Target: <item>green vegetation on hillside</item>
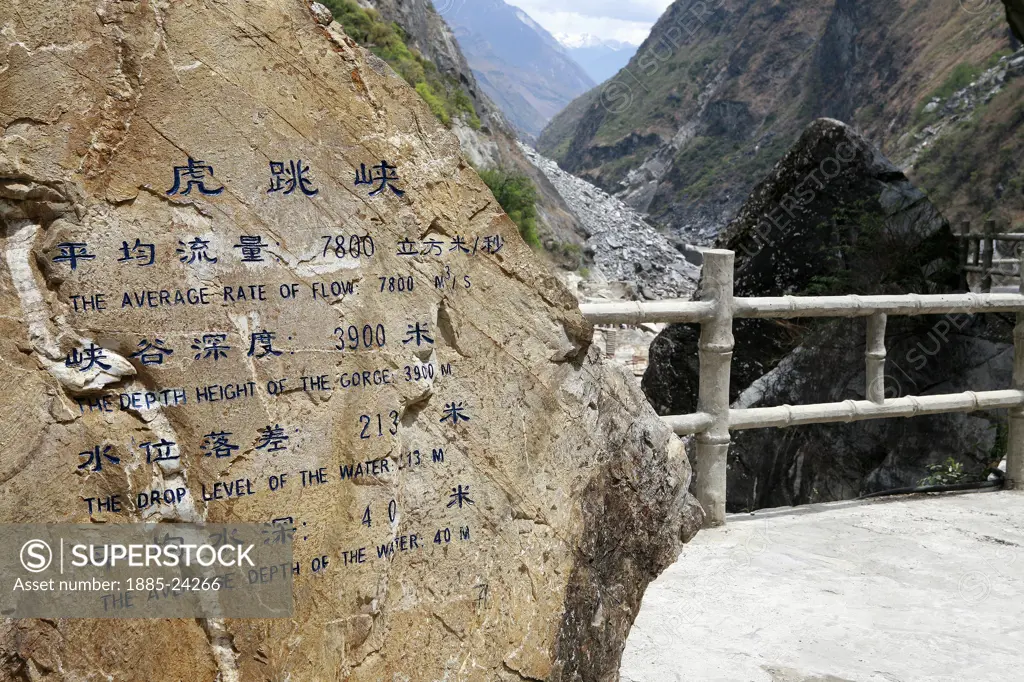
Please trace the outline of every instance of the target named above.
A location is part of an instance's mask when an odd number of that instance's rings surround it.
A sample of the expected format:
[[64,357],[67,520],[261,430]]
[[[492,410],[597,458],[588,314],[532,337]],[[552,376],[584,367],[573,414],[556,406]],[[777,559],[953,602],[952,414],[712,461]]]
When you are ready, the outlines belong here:
[[982,64],[959,63],[952,70],[940,86],[918,102],[914,112],[914,121],[919,129],[933,122],[938,118],[938,114],[925,112],[924,108],[934,99],[945,101],[955,93],[967,87],[986,71],[996,66],[1001,58],[1012,54],[1012,50],[1002,49],[993,54]]
[[[941,120],[938,143],[919,159],[924,189],[952,202],[938,201],[941,210],[969,213],[974,221],[995,210],[1006,220],[1020,220],[1024,174],[1020,173],[1021,119],[1008,99],[1021,96],[1024,78],[1011,78],[987,105],[974,106],[991,98],[988,92],[970,94],[971,115],[952,118],[942,106],[926,112],[935,97],[944,102],[979,78],[1008,54],[1005,21],[999,12],[950,12],[937,0],[908,3],[883,3],[866,10],[851,42],[846,42],[840,20],[850,11],[835,3],[791,2],[761,4],[743,0],[742,11],[714,11],[703,25],[683,28],[684,3],[676,2],[658,22],[630,65],[607,83],[577,99],[551,121],[538,140],[538,151],[558,161],[564,169],[617,194],[628,177],[630,193],[661,228],[678,229],[726,221],[813,119],[823,116],[842,119],[863,133],[900,166],[919,143],[933,134],[916,135]],[[860,53],[874,55],[859,68],[849,69]]]
[[914,113],[914,121],[921,127],[929,124],[939,117],[935,112],[925,112],[924,108],[934,99],[945,101],[956,92],[970,85],[983,71],[982,67],[960,62],[953,69],[940,86],[920,101],[917,106]]
[[362,8],[352,0],[322,0],[350,37],[385,61],[413,87],[427,103],[434,115],[446,126],[450,126],[453,117],[464,115],[468,124],[475,129],[479,129],[481,122],[469,97],[462,89],[458,82],[439,73],[434,63],[408,47],[406,34],[397,24],[385,22],[375,10]]
[[541,247],[536,224],[537,213],[536,209],[537,191],[531,180],[525,175],[500,169],[478,171],[479,175],[489,187],[503,209],[518,227],[525,242],[535,249]]
[[956,128],[923,152],[912,170],[912,177],[946,213],[950,219],[967,219],[977,224],[986,217],[1010,217],[1024,213],[1024,171],[1018,163],[1024,151],[1024,101],[1019,98],[1019,90],[1007,88],[957,124]]

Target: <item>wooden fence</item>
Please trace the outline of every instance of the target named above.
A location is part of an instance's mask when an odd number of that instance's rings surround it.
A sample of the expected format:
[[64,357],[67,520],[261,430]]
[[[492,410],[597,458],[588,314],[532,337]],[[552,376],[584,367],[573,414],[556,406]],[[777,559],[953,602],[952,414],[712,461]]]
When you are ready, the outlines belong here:
[[[727,459],[731,430],[790,426],[1009,408],[1009,428],[1006,481],[1009,488],[1024,480],[1024,295],[1017,293],[975,293],[940,295],[831,296],[739,298],[733,297],[734,252],[725,250],[706,251],[698,300],[581,304],[584,315],[594,324],[695,323],[702,327],[698,346],[700,369],[697,413],[664,417],[678,435],[696,435],[696,456],[693,465],[695,494],[706,513],[706,525],[715,526],[725,523]],[[833,403],[741,409],[729,408],[731,362],[734,344],[733,325],[734,318],[799,318],[804,317],[866,317],[866,399]],[[1013,385],[1006,390],[884,399],[886,316],[1006,312],[1018,314],[1014,335]]]

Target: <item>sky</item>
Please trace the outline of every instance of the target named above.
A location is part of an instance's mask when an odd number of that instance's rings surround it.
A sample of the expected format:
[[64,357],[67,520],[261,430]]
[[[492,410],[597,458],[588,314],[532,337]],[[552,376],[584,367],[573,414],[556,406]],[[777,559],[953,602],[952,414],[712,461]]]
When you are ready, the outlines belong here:
[[601,38],[618,40],[638,45],[646,38],[651,27],[673,0],[505,0],[510,4],[522,9],[552,34],[577,35],[587,33]]

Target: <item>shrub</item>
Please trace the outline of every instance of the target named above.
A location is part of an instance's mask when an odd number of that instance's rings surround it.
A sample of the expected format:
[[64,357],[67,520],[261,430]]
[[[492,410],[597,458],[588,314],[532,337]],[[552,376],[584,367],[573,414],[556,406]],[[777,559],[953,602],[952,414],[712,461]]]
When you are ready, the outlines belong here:
[[457,81],[439,73],[435,64],[408,46],[408,37],[398,24],[385,22],[375,10],[362,8],[352,0],[323,0],[325,4],[350,37],[385,61],[405,80],[412,86],[428,105],[434,116],[446,126],[450,126],[453,117],[463,115],[470,126],[479,130],[481,123],[472,101]]
[[966,474],[963,469],[963,465],[950,457],[945,463],[929,465],[928,468],[930,475],[919,482],[919,486],[928,486],[949,485],[962,482],[966,478]]
[[415,85],[415,89],[426,102],[435,116],[446,126],[450,124],[450,116],[444,103],[433,91],[429,84],[425,82],[420,82]]
[[536,209],[537,193],[531,180],[524,174],[506,171],[502,169],[482,170],[480,176],[488,186],[503,209],[516,224],[523,239],[533,248],[541,247],[536,225],[537,213]]

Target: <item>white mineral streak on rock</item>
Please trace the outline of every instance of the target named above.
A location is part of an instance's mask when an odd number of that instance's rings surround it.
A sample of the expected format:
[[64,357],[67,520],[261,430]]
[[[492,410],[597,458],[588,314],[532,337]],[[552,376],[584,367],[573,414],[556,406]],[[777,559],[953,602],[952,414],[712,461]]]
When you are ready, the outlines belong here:
[[788,355],[775,367],[750,384],[737,398],[730,407],[734,409],[746,409],[756,406],[770,389],[773,383],[786,376],[792,371],[793,366],[803,351],[803,347],[798,347]]
[[36,352],[43,355],[43,361],[55,362],[60,355],[60,351],[53,339],[49,327],[49,311],[38,288],[30,262],[31,249],[40,226],[27,221],[12,221],[7,237],[6,261],[19,296],[19,300],[29,331],[29,337]]
[[[19,300],[37,359],[71,393],[93,392],[135,375],[135,369],[124,357],[105,349],[104,362],[112,365],[108,371],[97,366],[85,372],[67,366],[50,328],[49,310],[38,286],[29,259],[40,226],[27,221],[12,224],[9,234],[6,261],[19,296]],[[187,497],[170,505],[153,505],[142,513],[146,520],[160,519],[192,522],[200,520],[192,499]],[[157,440],[164,438],[171,442],[178,442],[174,430],[158,405],[146,410],[130,410],[147,423],[147,428]],[[187,479],[178,459],[159,461],[154,473],[161,489],[187,487]],[[145,391],[147,387],[137,382],[124,385],[126,391]],[[79,337],[78,348],[87,347],[93,341]],[[127,462],[126,469],[131,470],[136,464]],[[128,478],[129,492],[134,494]]]
[[[125,463],[124,468],[129,472],[145,467],[152,475],[150,482],[145,486],[146,490],[168,490],[189,489],[187,459],[182,456],[181,448],[184,443],[176,433],[162,406],[158,404],[147,408],[130,406],[125,411],[136,416],[144,423],[150,442],[168,441],[176,444],[178,459],[162,459],[148,465],[141,459]],[[198,523],[205,520],[205,515],[196,509],[193,495],[187,495],[169,505],[165,500],[141,510],[143,520],[154,523],[164,521]],[[123,385],[124,392],[145,392],[148,388],[137,380]],[[137,491],[132,487],[132,478],[129,474],[127,478],[127,489],[133,501]]]
[[212,653],[219,673],[217,682],[240,682],[241,678],[237,659],[238,655],[235,649],[232,635],[226,630],[223,619],[200,619],[202,626],[207,635]]
[[[104,369],[98,364],[85,371],[66,365],[66,355],[62,354],[51,329],[51,314],[38,285],[30,261],[33,246],[40,226],[27,221],[12,222],[8,235],[8,245],[5,256],[30,335],[33,348],[40,363],[68,390],[75,393],[98,390],[135,374],[135,369],[126,359],[106,348],[104,362],[110,365],[110,369]],[[79,336],[75,346],[80,350],[95,342]]]

